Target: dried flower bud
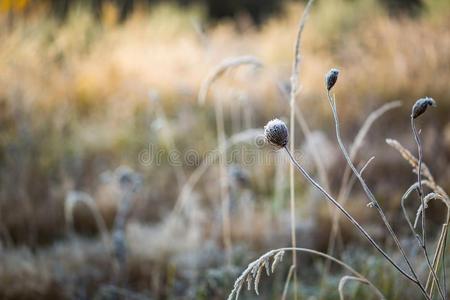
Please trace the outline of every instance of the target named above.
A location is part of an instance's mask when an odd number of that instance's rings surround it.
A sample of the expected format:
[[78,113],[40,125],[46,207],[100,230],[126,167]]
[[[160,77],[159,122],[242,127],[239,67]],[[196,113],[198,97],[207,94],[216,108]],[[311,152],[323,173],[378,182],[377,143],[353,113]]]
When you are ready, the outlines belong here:
[[325,78],[325,83],[328,91],[332,90],[331,89],[335,84],[338,78],[339,72],[339,70],[335,68],[332,68],[327,74]]
[[428,106],[432,106],[435,107],[437,106],[435,100],[429,97],[425,97],[418,100],[416,102],[413,106],[411,115],[414,119],[418,117],[423,114],[426,110]]
[[270,121],[269,121],[265,127],[264,128],[264,134],[267,141],[271,144],[279,148],[285,147],[287,145],[288,141],[288,129],[285,123],[282,121],[278,119],[274,119]]

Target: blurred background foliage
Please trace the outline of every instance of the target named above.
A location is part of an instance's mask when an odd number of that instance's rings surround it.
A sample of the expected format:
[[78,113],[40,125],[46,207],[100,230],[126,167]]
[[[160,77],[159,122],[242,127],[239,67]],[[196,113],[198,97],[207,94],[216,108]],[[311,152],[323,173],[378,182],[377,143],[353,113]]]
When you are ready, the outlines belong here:
[[[121,201],[120,185],[104,179],[120,166],[128,166],[141,176],[142,185],[134,197],[126,228],[127,258],[126,265],[127,285],[123,287],[128,295],[135,293],[154,299],[224,299],[238,273],[258,254],[268,249],[289,245],[287,163],[245,164],[241,156],[234,159],[239,174],[246,174],[245,184],[237,183],[229,187],[234,199],[232,231],[234,268],[225,268],[220,216],[218,168],[213,164],[190,193],[178,224],[169,219],[186,180],[199,166],[168,164],[169,152],[177,149],[182,155],[194,150],[202,156],[217,148],[214,102],[219,99],[224,102],[225,130],[228,137],[252,128],[261,129],[268,120],[277,117],[287,119],[289,108],[280,86],[288,88],[297,23],[304,6],[303,2],[266,0],[226,1],[90,1],[0,0],[0,299],[110,299],[115,267],[110,258],[111,247],[102,243],[92,212],[83,204],[75,205],[73,228],[68,228],[65,199],[70,190],[84,191],[92,196],[109,233],[114,232],[114,224]],[[314,5],[304,33],[302,48],[301,90],[298,103],[320,143],[320,152],[326,162],[332,193],[338,192],[344,162],[336,149],[331,118],[324,92],[323,76],[332,67],[341,68],[341,75],[335,89],[345,140],[348,146],[369,113],[388,101],[401,100],[403,107],[385,114],[372,128],[356,161],[365,161],[373,155],[377,158],[365,174],[405,244],[409,242],[406,224],[400,219],[399,198],[415,179],[408,164],[383,142],[385,138],[396,138],[409,149],[415,150],[409,127],[410,106],[420,97],[432,96],[439,105],[420,120],[426,162],[441,185],[450,191],[450,88],[450,2],[446,0],[318,0]],[[389,299],[418,299],[418,294],[378,257],[342,222],[342,242],[338,252],[341,257],[370,277]],[[330,215],[325,202],[297,176],[298,228],[298,245],[326,251],[330,225]],[[335,268],[325,283],[319,281],[324,262],[301,256],[301,298],[318,297],[321,286],[327,299],[337,299],[336,285],[342,273]],[[198,105],[197,94],[204,77],[225,58],[248,54],[255,55],[264,63],[264,68],[256,70],[246,67],[227,73],[213,87],[204,106]],[[367,208],[360,188],[356,186],[348,203],[349,208],[387,248],[392,246],[380,229],[377,216]],[[275,277],[265,280],[260,299],[271,299],[280,296],[288,266],[287,262]],[[298,131],[297,143],[305,166],[314,173],[310,151],[303,135]],[[430,205],[430,240],[440,225],[442,206]],[[162,164],[146,164],[140,159],[150,145],[161,152]],[[349,290],[357,297],[370,299],[369,292],[359,286]],[[251,143],[247,148],[276,156],[268,149],[256,149]]]
[[[46,6],[48,11],[50,11],[58,17],[62,19],[66,18],[72,6],[82,5],[87,7],[91,10],[93,14],[99,17],[102,13],[102,7],[105,5],[114,5],[119,13],[119,20],[124,21],[132,13],[134,9],[141,9],[144,7],[150,7],[158,4],[171,2],[181,6],[200,6],[205,8],[209,17],[214,20],[229,17],[235,18],[243,13],[249,15],[254,22],[259,24],[266,18],[279,12],[287,0],[246,0],[242,1],[234,0],[227,1],[213,0],[175,0],[169,1],[147,0],[43,0],[39,1],[27,0],[2,0],[0,8],[4,12],[25,13],[31,10],[37,6]],[[398,15],[417,15],[424,9],[425,5],[424,0],[378,0],[391,14]],[[354,4],[360,0],[346,0],[347,3]]]

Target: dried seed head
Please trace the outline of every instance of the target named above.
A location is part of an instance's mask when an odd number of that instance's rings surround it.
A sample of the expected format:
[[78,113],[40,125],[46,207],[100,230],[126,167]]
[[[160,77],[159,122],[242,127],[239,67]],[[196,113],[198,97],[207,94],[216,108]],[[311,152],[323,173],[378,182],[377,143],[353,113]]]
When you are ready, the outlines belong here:
[[338,78],[339,72],[339,70],[335,68],[332,68],[327,74],[325,78],[325,83],[328,91],[332,90],[331,89],[335,84]]
[[284,255],[284,251],[281,251],[276,254],[275,254],[272,265],[271,270],[273,274],[278,263],[282,261]]
[[261,264],[257,270],[255,277],[254,285],[254,289],[256,294],[259,295],[259,283],[260,281],[263,268],[263,267]]
[[278,148],[281,148],[286,146],[288,142],[288,130],[286,124],[282,121],[278,119],[274,119],[270,121],[269,121],[265,127],[264,128],[264,134],[267,141]]
[[423,114],[426,110],[428,106],[432,106],[435,107],[437,106],[435,100],[429,97],[425,97],[418,100],[416,102],[413,106],[412,109],[411,117],[414,119],[418,117]]

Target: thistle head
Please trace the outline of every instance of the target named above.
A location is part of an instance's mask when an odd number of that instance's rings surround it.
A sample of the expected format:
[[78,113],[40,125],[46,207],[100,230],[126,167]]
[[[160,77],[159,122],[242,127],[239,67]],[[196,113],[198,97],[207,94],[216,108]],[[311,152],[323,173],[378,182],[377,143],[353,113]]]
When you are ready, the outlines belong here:
[[418,117],[423,114],[426,110],[428,106],[432,106],[435,107],[437,106],[435,100],[429,97],[424,97],[426,98],[422,98],[416,101],[412,108],[412,110],[411,117],[414,119]]
[[325,82],[327,90],[328,91],[332,90],[331,89],[335,84],[338,78],[339,72],[339,70],[335,68],[332,68],[327,74],[325,78]]
[[264,128],[264,132],[265,138],[268,142],[278,148],[281,148],[286,146],[288,142],[288,129],[285,123],[282,121],[278,119],[274,119],[270,121],[269,121]]

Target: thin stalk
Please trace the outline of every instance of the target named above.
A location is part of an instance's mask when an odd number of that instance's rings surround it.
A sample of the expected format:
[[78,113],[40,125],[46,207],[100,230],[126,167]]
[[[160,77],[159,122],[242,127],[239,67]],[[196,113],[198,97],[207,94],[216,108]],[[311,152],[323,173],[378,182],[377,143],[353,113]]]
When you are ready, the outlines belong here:
[[417,181],[418,191],[421,203],[422,209],[421,219],[422,235],[422,243],[419,243],[422,249],[427,262],[429,268],[436,282],[441,298],[445,299],[439,280],[431,264],[428,252],[426,241],[426,228],[425,207],[425,203],[423,194],[422,179],[421,181],[422,174],[422,170],[423,152],[421,143],[418,132],[417,132],[413,116],[411,116],[411,125],[415,141],[417,145],[418,151],[418,164]]
[[345,284],[349,281],[356,281],[360,283],[367,284],[369,283],[365,280],[354,276],[348,276],[348,275],[342,277],[339,282],[338,289],[340,300],[344,300],[344,288]]
[[[437,184],[425,163],[422,163],[421,167],[423,175],[427,179],[421,181],[422,185],[425,185],[437,194],[447,207],[447,218],[443,226],[440,237],[439,237],[433,260],[433,268],[437,274],[440,263],[441,255],[442,257],[442,264],[445,265],[445,258],[444,251],[442,247],[443,242],[447,237],[447,231],[450,220],[450,199],[446,192]],[[400,153],[403,158],[413,167],[413,171],[417,173],[418,169],[418,159],[413,156],[410,151],[403,147],[397,140],[387,139],[386,142]],[[432,275],[430,271],[426,284],[426,291],[429,291],[430,297],[431,299],[433,295],[434,280],[431,280]],[[405,198],[413,191],[417,189],[418,182],[415,182],[408,190],[403,197]],[[444,294],[446,297],[446,275],[444,271]],[[415,231],[406,214],[405,215],[406,219],[413,232]],[[421,208],[420,208],[416,217],[416,223],[420,216]],[[402,205],[405,212],[404,207],[404,199],[402,199]],[[426,201],[425,197],[424,201]]]
[[421,217],[422,241],[423,246],[426,250],[426,246],[425,215],[424,206],[423,189],[421,180],[422,174],[421,168],[422,166],[422,157],[423,153],[422,152],[422,148],[419,136],[416,129],[414,119],[415,118],[411,117],[411,126],[416,144],[417,144],[418,152],[418,166],[417,179],[418,189],[417,189],[420,199],[423,210]]
[[[448,221],[447,224],[445,226],[445,230],[443,246],[442,259],[443,277],[444,286],[445,296],[445,300],[447,300],[447,295],[446,276],[446,270],[445,255],[447,243]],[[432,290],[431,291],[432,293]]]
[[[394,101],[385,104],[370,114],[360,129],[355,137],[351,146],[349,155],[351,160],[353,161],[362,145],[363,141],[371,127],[374,122],[379,118],[386,112],[397,107],[401,106],[401,101]],[[351,177],[351,169],[347,164],[342,177],[341,184],[339,190],[337,199],[340,203],[344,204],[348,199],[349,194],[353,185],[354,177]],[[335,239],[339,229],[339,214],[333,213],[332,230],[332,234],[330,235],[329,246],[329,252],[334,250]],[[361,169],[360,174],[363,173]]]
[[103,242],[106,249],[109,249],[110,240],[107,227],[104,219],[100,213],[96,203],[94,199],[88,194],[84,192],[74,191],[70,191],[66,196],[64,203],[65,217],[70,234],[74,231],[74,223],[73,216],[75,205],[79,203],[83,203],[87,206],[91,213],[97,226]]
[[[287,295],[288,291],[289,283],[291,279],[292,276],[293,278],[293,274],[295,270],[295,266],[293,265],[291,265],[289,269],[289,270],[285,283],[283,290],[283,291],[282,295],[281,300],[286,300]],[[294,252],[296,252],[295,249],[296,248],[292,248]]]
[[[447,300],[446,293],[447,289],[446,285],[446,281],[445,258],[445,253],[446,241],[448,229],[448,222],[442,226],[441,235],[438,241],[438,246],[437,244],[435,255],[433,259],[433,268],[436,275],[439,270],[440,259],[442,255],[443,280],[443,286],[444,296]],[[431,271],[427,278],[426,290],[430,289],[429,290],[430,296],[433,297],[434,284],[435,280],[430,280],[432,279],[432,275]]]
[[[300,19],[294,49],[294,57],[291,76],[290,80],[291,84],[290,97],[290,136],[291,142],[290,147],[292,153],[295,149],[295,100],[297,93],[299,76],[300,70],[299,70],[301,58],[300,53],[300,44],[301,38],[307,17],[311,6],[314,0],[309,0]],[[295,219],[296,209],[295,204],[294,167],[290,165],[289,173],[290,179],[290,211],[291,233],[291,243],[293,248],[296,248],[296,234],[295,230],[296,226],[296,217]],[[294,267],[293,271],[294,293],[294,300],[297,300],[297,274],[296,270],[297,262],[297,256],[296,251],[293,250],[292,255],[292,264]]]
[[421,243],[421,242],[420,238],[415,230],[413,225],[410,220],[406,209],[405,202],[408,197],[411,193],[413,191],[417,189],[417,182],[411,186],[404,194],[402,197],[401,202],[401,206],[403,214],[412,233],[418,240],[419,242],[420,245]]
[[[388,111],[401,106],[401,101],[394,101],[385,104],[371,113],[367,118],[355,137],[349,150],[349,154],[352,161],[354,160],[363,143],[364,139],[375,121]],[[355,176],[351,177],[352,173],[350,167],[346,165],[343,175],[337,198],[338,202],[345,206],[353,186],[356,179]],[[331,232],[328,243],[328,247],[327,254],[333,254],[336,246],[336,242],[339,232],[339,220],[340,216],[337,211],[333,210],[332,213],[332,221]],[[328,260],[325,265],[322,277],[321,288],[324,284],[330,267],[330,263]],[[362,176],[363,169],[359,172]],[[325,189],[328,189],[328,186],[324,185]]]
[[423,294],[427,299],[431,300],[424,288],[417,278],[418,277],[413,277],[404,271],[398,264],[394,262],[392,258],[380,247],[360,224],[348,213],[346,209],[325,190],[318,184],[294,158],[288,148],[284,147],[291,161],[303,176],[317,189],[337,208],[342,212],[345,216],[360,232],[380,254],[405,277],[418,286]]
[[230,206],[230,200],[228,188],[229,187],[226,157],[226,139],[224,125],[223,104],[221,99],[216,99],[215,103],[216,125],[217,131],[218,145],[220,156],[219,162],[220,188],[220,192],[222,219],[222,233],[223,241],[225,249],[226,259],[227,265],[231,265],[231,260],[232,242],[231,235]]
[[[402,197],[401,202],[401,206],[403,214],[412,233],[415,237],[420,247],[423,251],[425,256],[428,267],[430,271],[428,278],[425,285],[425,290],[428,292],[431,279],[433,276],[433,282],[436,281],[442,299],[444,299],[441,287],[437,277],[435,269],[436,259],[440,250],[439,250],[442,242],[440,237],[437,243],[437,247],[436,249],[435,256],[432,264],[431,262],[426,252],[425,252],[423,243],[415,229],[415,225],[412,224],[407,213],[405,202],[408,197],[412,192],[418,188],[418,183],[416,182],[406,191]],[[424,215],[425,213],[424,209],[426,204],[425,199],[419,210],[421,210],[421,214]],[[448,205],[447,206],[447,220],[450,213]],[[432,298],[432,287],[429,293]]]
[[369,205],[375,207],[379,214],[383,222],[388,230],[394,241],[410,270],[415,280],[419,285],[422,291],[424,289],[423,285],[420,282],[416,273],[406,254],[397,237],[386,217],[378,202],[370,190],[362,177],[358,171],[355,167],[342,141],[340,131],[339,120],[337,112],[336,104],[334,98],[331,96],[330,91],[327,91],[328,98],[332,111],[335,123],[336,135],[339,146],[348,164],[359,181],[370,201]]
[[[296,209],[295,202],[294,169],[292,165],[290,165],[289,173],[290,197],[290,216],[291,238],[291,244],[292,248],[296,248]],[[296,270],[297,262],[297,256],[296,251],[292,251],[292,267],[294,287],[294,300],[298,299],[297,298],[297,274]],[[293,118],[293,110],[291,110],[291,128],[290,135],[293,140],[294,134],[294,125],[293,127],[294,122],[292,122]],[[291,143],[291,151],[294,151],[294,145],[295,144]]]

